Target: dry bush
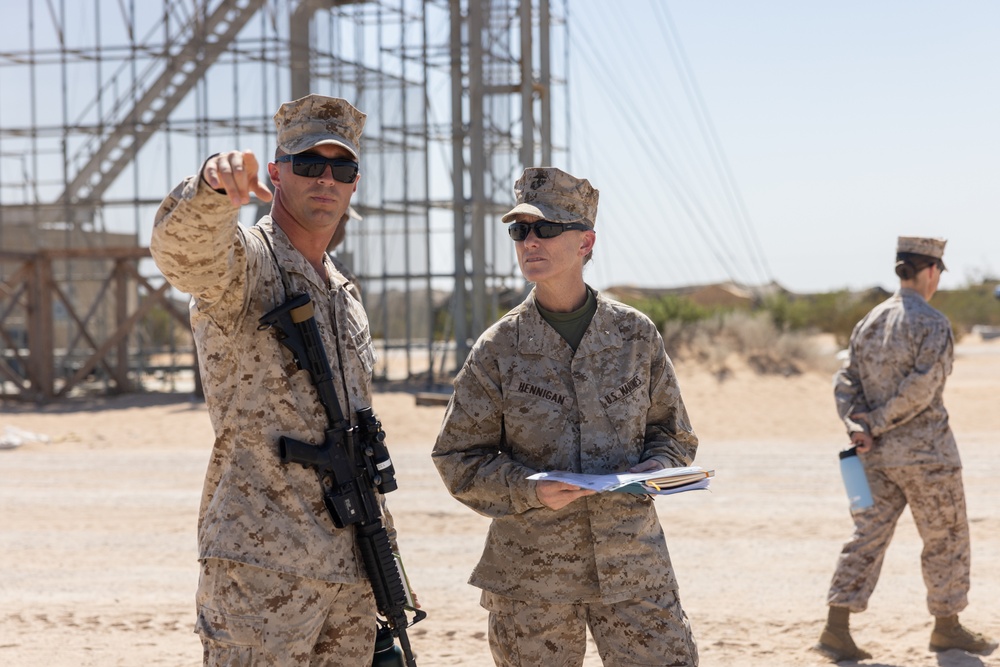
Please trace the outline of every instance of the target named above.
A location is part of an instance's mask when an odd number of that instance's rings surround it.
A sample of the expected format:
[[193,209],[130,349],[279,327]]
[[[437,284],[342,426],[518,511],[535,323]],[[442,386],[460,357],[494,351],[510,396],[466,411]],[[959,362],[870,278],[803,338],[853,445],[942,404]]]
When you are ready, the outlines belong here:
[[830,356],[817,345],[815,334],[799,331],[781,331],[766,312],[754,313],[735,311],[688,323],[668,321],[663,326],[663,336],[671,358],[698,362],[722,380],[732,373],[731,363],[734,358],[742,360],[756,372],[764,374],[796,375],[809,370],[829,371],[832,363]]

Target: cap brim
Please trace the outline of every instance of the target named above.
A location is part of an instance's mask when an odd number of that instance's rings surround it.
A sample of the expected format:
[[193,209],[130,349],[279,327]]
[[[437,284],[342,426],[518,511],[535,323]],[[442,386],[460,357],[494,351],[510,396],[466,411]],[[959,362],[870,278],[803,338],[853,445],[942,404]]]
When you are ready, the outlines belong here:
[[533,203],[523,203],[519,204],[501,218],[502,222],[507,223],[511,222],[519,215],[529,215],[555,222],[567,223],[576,222],[582,222],[592,227],[594,226],[592,222],[576,214],[557,207],[549,206],[535,202]]
[[348,150],[355,160],[359,159],[358,151],[344,138],[327,134],[315,134],[311,135],[304,135],[280,147],[285,153],[295,155],[320,145],[333,145],[340,146]]

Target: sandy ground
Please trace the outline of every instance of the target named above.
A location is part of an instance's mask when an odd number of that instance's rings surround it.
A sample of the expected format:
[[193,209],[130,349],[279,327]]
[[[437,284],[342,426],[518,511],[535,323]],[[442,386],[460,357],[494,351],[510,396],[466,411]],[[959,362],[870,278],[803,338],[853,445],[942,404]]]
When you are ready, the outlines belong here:
[[[0,665],[62,667],[128,665],[199,665],[201,645],[192,630],[197,573],[195,531],[198,502],[212,435],[205,406],[182,395],[144,394],[39,407],[0,403],[0,437],[9,426],[48,437],[0,453]],[[811,650],[825,618],[825,594],[839,550],[852,528],[835,458],[846,439],[834,415],[829,373],[815,372],[788,378],[757,375],[739,368],[723,383],[698,368],[679,365],[678,372],[695,429],[702,439],[697,464],[717,470],[712,491],[684,494],[656,500],[680,582],[682,599],[696,633],[704,666],[796,667],[829,664]],[[378,393],[374,408],[385,424],[401,488],[389,496],[410,576],[430,617],[410,630],[420,666],[491,664],[485,635],[486,615],[466,579],[480,553],[488,522],[456,502],[445,491],[428,457],[444,408],[416,406],[413,394]],[[1000,636],[1000,411],[1000,341],[962,343],[946,397],[964,461],[973,549],[973,589],[963,621],[977,629]],[[908,513],[902,518],[868,612],[854,618],[855,637],[877,657],[864,664],[899,667],[1000,665],[1000,652],[983,658],[954,651],[936,655],[926,649],[932,621],[926,611],[919,562],[920,542]],[[602,664],[591,646],[586,665]]]

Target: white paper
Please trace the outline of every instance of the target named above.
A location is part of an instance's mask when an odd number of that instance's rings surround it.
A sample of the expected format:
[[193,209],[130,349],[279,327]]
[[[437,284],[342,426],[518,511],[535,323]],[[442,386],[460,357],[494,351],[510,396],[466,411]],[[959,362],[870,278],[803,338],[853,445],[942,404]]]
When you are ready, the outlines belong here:
[[[638,473],[623,473],[598,475],[577,473],[562,471],[549,471],[536,473],[526,478],[532,480],[559,481],[597,492],[613,491],[632,484],[641,484],[646,492],[656,494],[664,494],[708,487],[709,479],[714,476],[714,470],[705,470],[699,466],[660,469]],[[659,490],[651,484],[650,480],[658,481]]]

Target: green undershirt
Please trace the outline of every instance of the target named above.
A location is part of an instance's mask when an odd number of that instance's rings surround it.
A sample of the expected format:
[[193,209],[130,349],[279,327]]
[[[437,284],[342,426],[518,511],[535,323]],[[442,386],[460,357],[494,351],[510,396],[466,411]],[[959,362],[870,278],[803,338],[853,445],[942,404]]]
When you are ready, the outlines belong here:
[[575,352],[597,309],[595,293],[588,286],[586,302],[581,308],[568,313],[547,311],[536,300],[535,304],[543,319],[547,322],[562,336]]

